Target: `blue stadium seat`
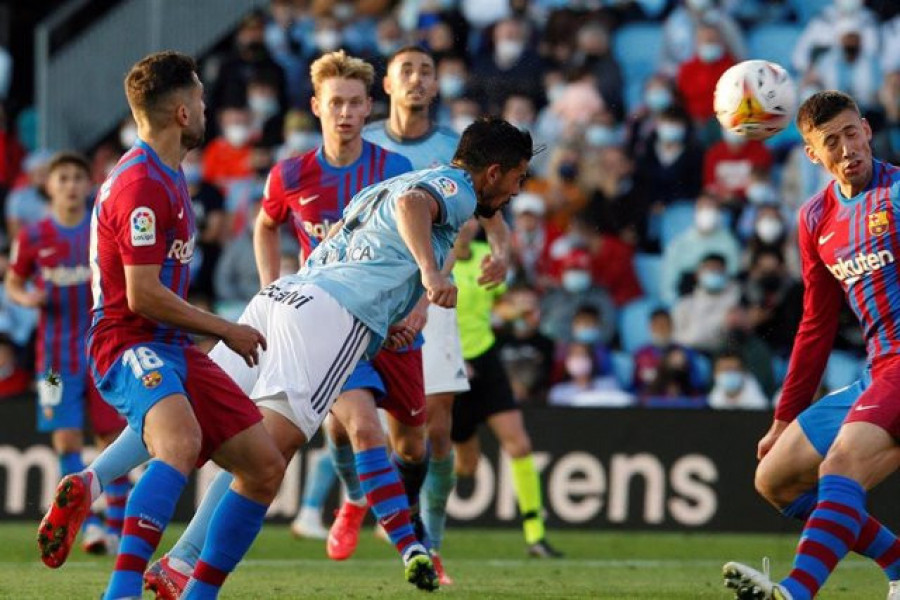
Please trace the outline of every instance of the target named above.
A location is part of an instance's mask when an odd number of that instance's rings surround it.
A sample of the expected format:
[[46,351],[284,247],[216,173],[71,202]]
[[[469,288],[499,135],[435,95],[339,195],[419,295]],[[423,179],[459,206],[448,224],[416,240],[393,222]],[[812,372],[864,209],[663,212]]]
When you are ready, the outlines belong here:
[[791,71],[791,56],[795,45],[802,32],[802,27],[790,24],[769,24],[759,26],[750,31],[747,41],[750,59],[762,59],[777,63]]
[[631,388],[633,384],[633,375],[634,363],[632,355],[626,352],[618,351],[613,351],[612,356],[613,369],[617,380],[623,389],[627,390]]
[[622,349],[627,353],[631,353],[651,341],[649,326],[650,314],[660,303],[646,298],[641,298],[624,305],[619,312],[619,332]]
[[644,81],[658,70],[663,42],[663,33],[661,23],[633,23],[622,27],[615,32],[613,39],[613,53],[622,70],[625,83],[625,102],[627,110],[631,111],[640,103]]
[[799,22],[803,24],[807,23],[827,6],[832,4],[832,0],[788,0],[788,4],[792,7],[797,14]]
[[701,384],[710,388],[713,378],[713,368],[712,361],[705,355],[696,351],[694,354],[694,365],[697,371]]
[[662,247],[665,248],[673,238],[690,228],[693,222],[694,216],[694,202],[680,201],[670,204],[663,213],[660,228],[660,242]]
[[773,375],[777,386],[781,386],[786,375],[788,366],[788,360],[779,356],[774,356],[772,360],[772,365]]
[[662,257],[658,254],[642,253],[635,254],[633,263],[635,271],[642,288],[645,297],[652,300],[659,301],[660,297]]
[[835,350],[830,355],[826,370],[824,377],[824,382],[829,391],[833,391],[845,387],[861,377],[865,366],[865,362],[849,352]]

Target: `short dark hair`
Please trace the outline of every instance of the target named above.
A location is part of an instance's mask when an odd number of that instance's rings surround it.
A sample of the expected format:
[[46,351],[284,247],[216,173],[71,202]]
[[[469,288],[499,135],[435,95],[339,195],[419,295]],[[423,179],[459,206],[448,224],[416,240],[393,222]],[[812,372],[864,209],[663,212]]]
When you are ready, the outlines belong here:
[[127,99],[132,109],[146,114],[153,120],[162,104],[172,92],[193,87],[198,66],[192,57],[176,51],[162,51],[148,55],[136,63],[127,74],[124,83]]
[[533,140],[529,132],[518,129],[503,119],[496,117],[481,117],[465,128],[452,161],[475,171],[479,172],[494,164],[499,164],[503,171],[507,171],[520,165],[523,160],[528,161],[534,154]]
[[711,252],[703,256],[699,264],[704,264],[710,262],[715,262],[723,267],[727,266],[727,262],[726,258],[723,254],[715,252]]
[[650,319],[651,321],[659,317],[665,317],[671,321],[671,315],[669,309],[661,306],[652,310],[650,314]]
[[855,100],[849,95],[843,92],[835,90],[827,90],[813,94],[800,106],[796,119],[796,123],[802,135],[804,135],[828,122],[845,110],[851,110],[861,116],[860,110]]
[[426,48],[420,45],[412,44],[408,44],[398,49],[389,55],[385,64],[389,69],[390,66],[399,55],[412,52],[424,55],[430,58],[435,64],[436,62],[435,56]]
[[49,174],[53,173],[56,169],[66,165],[73,165],[83,170],[84,173],[90,177],[91,169],[88,160],[80,153],[69,151],[64,151],[56,154],[52,157],[48,165],[47,172]]
[[739,361],[742,366],[745,366],[744,360],[742,355],[736,347],[727,347],[717,353],[715,357],[715,362],[718,362],[720,360],[731,359]]
[[601,321],[601,315],[600,311],[596,306],[588,304],[584,304],[577,307],[576,311],[573,317],[585,316],[588,317],[593,317]]

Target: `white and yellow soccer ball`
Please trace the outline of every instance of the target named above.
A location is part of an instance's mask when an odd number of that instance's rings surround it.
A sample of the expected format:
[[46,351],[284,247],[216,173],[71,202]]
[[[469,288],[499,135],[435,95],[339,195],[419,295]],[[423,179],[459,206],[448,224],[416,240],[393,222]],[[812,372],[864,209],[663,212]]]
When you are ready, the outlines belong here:
[[715,88],[714,107],[716,117],[724,129],[749,139],[761,140],[769,138],[787,127],[794,115],[797,103],[796,89],[790,74],[780,65],[764,60],[747,60],[732,66],[720,77]]

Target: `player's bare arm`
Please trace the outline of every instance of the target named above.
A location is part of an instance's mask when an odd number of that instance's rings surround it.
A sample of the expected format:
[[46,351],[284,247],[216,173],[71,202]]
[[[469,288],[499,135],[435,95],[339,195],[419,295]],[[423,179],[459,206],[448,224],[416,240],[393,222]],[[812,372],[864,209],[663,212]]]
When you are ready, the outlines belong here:
[[259,363],[258,347],[266,348],[266,341],[263,335],[251,327],[231,322],[195,307],[183,300],[163,284],[159,279],[160,265],[125,265],[125,272],[127,301],[130,310],[146,318],[190,332],[211,335],[219,338],[231,349],[244,358],[248,365],[253,366]]
[[450,281],[449,277],[441,272],[437,264],[431,242],[432,223],[439,218],[440,210],[437,200],[430,194],[420,189],[408,190],[396,200],[398,232],[410,251],[421,273],[422,283],[426,290],[428,300],[441,307],[450,308],[456,305],[456,286]]
[[481,275],[478,280],[479,285],[484,286],[488,289],[492,289],[505,282],[509,262],[510,250],[510,233],[509,228],[501,213],[497,212],[490,217],[478,217],[480,223],[485,230],[492,253],[484,258],[481,265]]
[[265,210],[259,210],[254,226],[253,245],[261,287],[265,287],[277,279],[279,275],[280,265],[280,243],[278,230],[279,224],[267,214]]
[[38,308],[44,305],[47,299],[46,294],[43,290],[35,289],[29,290],[27,287],[28,280],[18,275],[11,268],[6,272],[5,283],[5,287],[7,295],[11,301],[22,306],[30,308]]

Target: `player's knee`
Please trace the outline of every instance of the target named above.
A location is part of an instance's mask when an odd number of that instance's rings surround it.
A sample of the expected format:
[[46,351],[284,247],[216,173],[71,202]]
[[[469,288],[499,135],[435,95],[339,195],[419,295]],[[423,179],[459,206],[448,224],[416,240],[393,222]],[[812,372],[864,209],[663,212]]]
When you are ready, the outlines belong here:
[[774,479],[770,477],[769,472],[758,469],[755,476],[754,482],[755,488],[759,495],[772,504],[779,507],[784,505],[780,502],[782,489]]
[[380,423],[377,419],[362,419],[355,422],[348,429],[350,440],[356,451],[364,450],[379,446],[385,446],[385,437]]
[[426,453],[424,440],[418,439],[411,439],[405,437],[393,440],[393,451],[405,462],[414,464],[422,462],[425,458]]
[[265,498],[270,502],[277,495],[283,478],[287,463],[283,457],[278,453],[274,453],[253,471],[252,481],[248,482],[257,492],[261,497]]
[[531,454],[532,450],[531,442],[529,436],[522,434],[524,435],[519,435],[511,436],[502,440],[502,449],[512,458],[522,458]]
[[174,435],[162,440],[154,440],[150,442],[149,449],[153,456],[171,465],[175,468],[185,473],[189,472],[194,468],[201,449],[201,439],[199,435]]
[[465,453],[457,453],[454,465],[454,471],[458,478],[470,478],[474,477],[477,471],[478,463],[478,454],[470,456]]

